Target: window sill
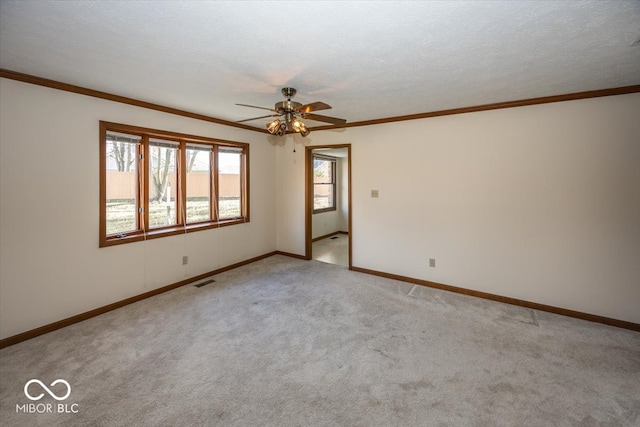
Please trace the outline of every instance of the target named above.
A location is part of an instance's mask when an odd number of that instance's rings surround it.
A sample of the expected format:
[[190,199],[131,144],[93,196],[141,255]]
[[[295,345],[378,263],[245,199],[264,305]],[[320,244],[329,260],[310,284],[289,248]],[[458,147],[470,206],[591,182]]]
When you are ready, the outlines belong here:
[[313,214],[318,214],[328,212],[336,211],[338,209],[334,207],[332,208],[328,208],[315,210],[314,209]]
[[105,238],[101,237],[99,247],[106,247],[158,238],[171,236],[200,231],[250,222],[248,218],[240,217],[241,218],[225,219],[217,221],[212,221],[176,226],[150,230],[145,233],[141,231],[132,232],[120,235],[112,235]]

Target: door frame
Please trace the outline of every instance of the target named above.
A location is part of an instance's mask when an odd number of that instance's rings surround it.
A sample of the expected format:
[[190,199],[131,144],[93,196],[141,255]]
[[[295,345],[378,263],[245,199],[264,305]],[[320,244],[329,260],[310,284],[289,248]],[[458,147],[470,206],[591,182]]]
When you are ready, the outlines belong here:
[[352,243],[353,239],[352,220],[352,195],[351,184],[352,180],[351,157],[351,144],[339,144],[335,145],[305,146],[305,259],[312,260],[312,228],[313,202],[313,160],[312,151],[318,149],[332,149],[347,148],[347,167],[348,175],[347,179],[348,219],[348,268],[352,271]]

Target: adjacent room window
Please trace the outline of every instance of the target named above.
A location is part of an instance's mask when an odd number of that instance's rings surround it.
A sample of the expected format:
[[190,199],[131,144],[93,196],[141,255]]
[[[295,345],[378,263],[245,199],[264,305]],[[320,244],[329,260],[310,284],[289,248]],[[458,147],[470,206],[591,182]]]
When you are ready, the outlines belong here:
[[100,247],[107,246],[246,222],[249,220],[248,207],[248,166],[249,144],[240,143],[111,123],[101,122],[100,127],[100,184]]
[[318,213],[336,210],[336,159],[327,156],[313,155],[314,197],[314,213]]

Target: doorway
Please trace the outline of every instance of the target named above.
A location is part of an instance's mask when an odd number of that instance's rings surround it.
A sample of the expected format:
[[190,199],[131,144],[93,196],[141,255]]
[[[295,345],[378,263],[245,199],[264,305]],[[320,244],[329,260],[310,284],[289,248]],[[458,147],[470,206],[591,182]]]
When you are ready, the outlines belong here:
[[352,231],[351,208],[351,144],[342,145],[316,146],[306,147],[305,156],[305,184],[306,191],[305,204],[306,259],[313,259],[352,268]]

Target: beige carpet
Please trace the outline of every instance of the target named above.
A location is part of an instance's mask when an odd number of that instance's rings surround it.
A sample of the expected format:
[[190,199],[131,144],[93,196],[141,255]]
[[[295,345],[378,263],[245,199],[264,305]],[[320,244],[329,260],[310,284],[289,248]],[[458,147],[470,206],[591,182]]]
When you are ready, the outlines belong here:
[[[189,285],[0,351],[0,423],[4,426],[436,426],[640,426],[640,333],[459,295],[352,272],[330,264],[275,256],[216,276],[216,282],[199,288]],[[23,388],[30,379],[40,380],[51,392],[38,383],[30,383],[26,393],[41,400],[29,401]],[[50,386],[57,378],[69,382],[70,396],[58,402],[68,389],[62,382]],[[25,413],[31,404],[45,413]]]

